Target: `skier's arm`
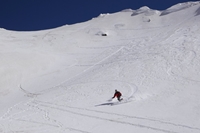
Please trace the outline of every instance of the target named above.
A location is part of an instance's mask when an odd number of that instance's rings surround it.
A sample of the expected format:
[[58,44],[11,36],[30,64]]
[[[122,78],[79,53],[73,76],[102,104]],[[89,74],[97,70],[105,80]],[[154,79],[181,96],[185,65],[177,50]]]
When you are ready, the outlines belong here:
[[116,94],[116,92],[113,97],[111,98],[115,98]]

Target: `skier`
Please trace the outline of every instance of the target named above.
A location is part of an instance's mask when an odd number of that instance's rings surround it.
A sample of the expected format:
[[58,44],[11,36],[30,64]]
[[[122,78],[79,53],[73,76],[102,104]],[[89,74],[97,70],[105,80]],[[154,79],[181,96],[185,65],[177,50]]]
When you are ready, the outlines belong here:
[[121,98],[120,100],[121,95],[122,96],[121,92],[120,92],[116,90],[115,89],[114,97],[113,95],[112,99],[116,97],[117,97],[118,101],[121,101],[123,99]]

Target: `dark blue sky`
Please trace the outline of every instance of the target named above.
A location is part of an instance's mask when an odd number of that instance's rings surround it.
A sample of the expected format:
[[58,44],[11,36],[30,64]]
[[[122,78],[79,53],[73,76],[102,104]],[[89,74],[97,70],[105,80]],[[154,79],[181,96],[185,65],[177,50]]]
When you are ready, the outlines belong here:
[[83,22],[91,19],[97,16],[102,13],[112,13],[120,11],[124,9],[130,8],[134,10],[139,8],[143,6],[147,6],[151,8],[151,9],[164,10],[175,4],[184,2],[188,2],[188,0],[0,0],[0,28],[4,28],[10,30],[24,31],[48,29],[57,27],[68,24],[73,24]]

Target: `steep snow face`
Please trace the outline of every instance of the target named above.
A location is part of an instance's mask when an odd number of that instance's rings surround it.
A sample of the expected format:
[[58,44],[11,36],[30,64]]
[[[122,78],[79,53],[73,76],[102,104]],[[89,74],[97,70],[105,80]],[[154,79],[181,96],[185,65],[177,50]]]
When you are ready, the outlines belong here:
[[[83,133],[109,133],[113,132],[118,133],[124,132],[151,133],[159,132],[164,133],[200,133],[200,100],[199,96],[200,74],[200,27],[199,23],[200,19],[199,12],[200,6],[200,2],[189,2],[178,4],[164,11],[151,10],[147,7],[143,7],[137,10],[128,10],[119,12],[112,14],[103,14],[98,17],[86,22],[73,25],[69,25],[50,30],[34,32],[17,32],[0,29],[0,111],[0,132],[5,133],[14,132],[47,133],[74,133],[78,132]],[[116,89],[122,92],[123,101],[119,102],[115,99],[111,99]]]

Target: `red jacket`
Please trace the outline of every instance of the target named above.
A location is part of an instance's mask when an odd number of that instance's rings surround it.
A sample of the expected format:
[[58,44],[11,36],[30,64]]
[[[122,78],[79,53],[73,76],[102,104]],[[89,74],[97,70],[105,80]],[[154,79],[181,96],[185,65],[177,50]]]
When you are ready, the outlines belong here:
[[113,97],[113,98],[116,97],[120,97],[122,94],[118,91],[116,91]]

